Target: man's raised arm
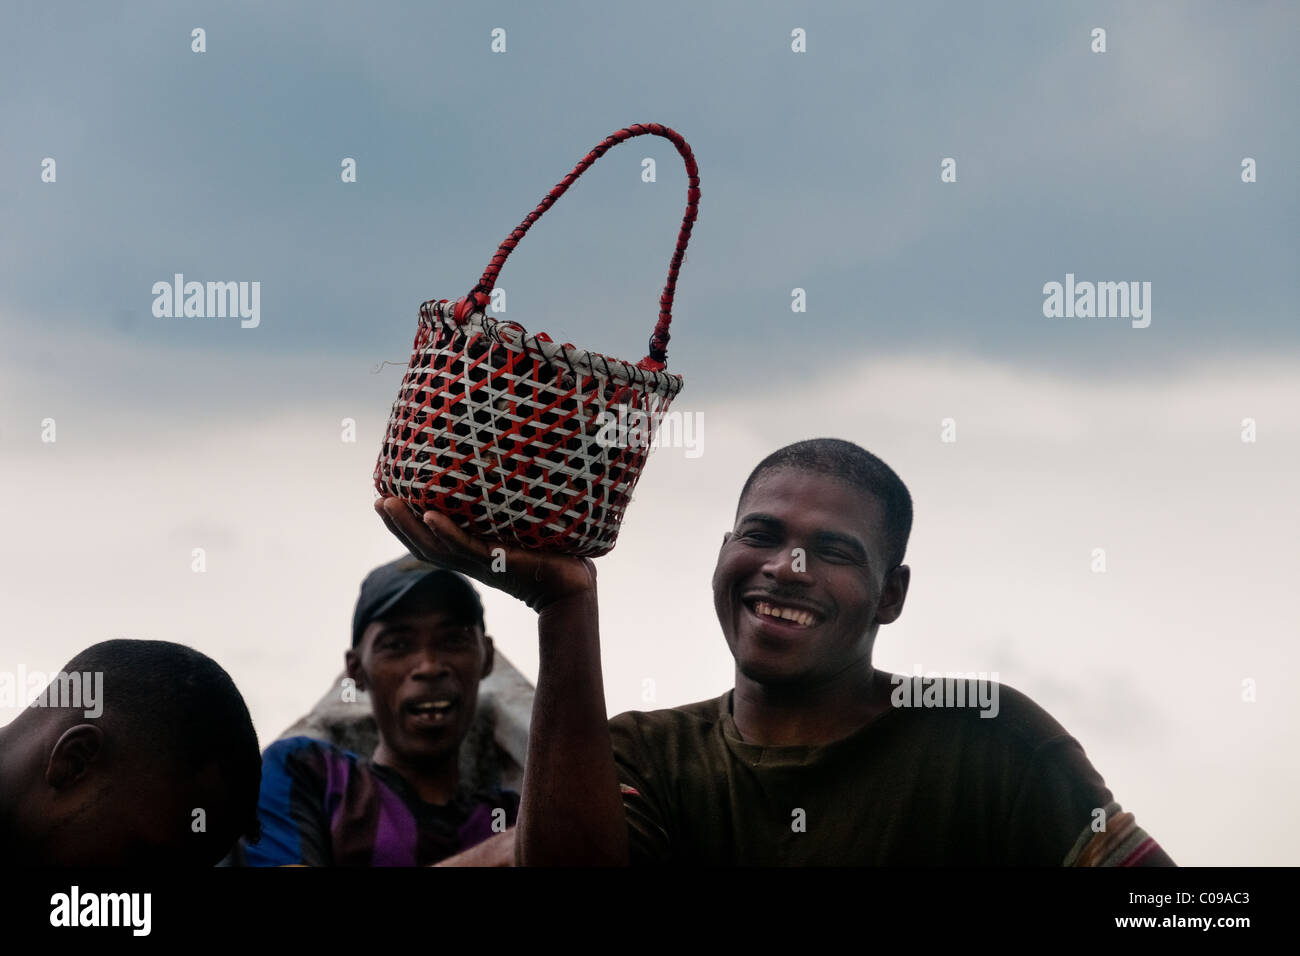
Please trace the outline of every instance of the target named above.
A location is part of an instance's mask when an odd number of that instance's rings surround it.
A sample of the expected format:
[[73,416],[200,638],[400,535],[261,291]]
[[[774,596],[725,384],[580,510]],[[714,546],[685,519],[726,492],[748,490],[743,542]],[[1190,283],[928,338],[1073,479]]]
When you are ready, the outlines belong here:
[[521,865],[619,865],[628,863],[628,838],[606,717],[600,656],[596,570],[591,560],[525,550],[469,536],[443,515],[427,511],[421,520],[400,499],[384,498],[375,505],[388,528],[416,557],[460,572],[525,602],[538,613],[539,663],[516,844],[517,859]]

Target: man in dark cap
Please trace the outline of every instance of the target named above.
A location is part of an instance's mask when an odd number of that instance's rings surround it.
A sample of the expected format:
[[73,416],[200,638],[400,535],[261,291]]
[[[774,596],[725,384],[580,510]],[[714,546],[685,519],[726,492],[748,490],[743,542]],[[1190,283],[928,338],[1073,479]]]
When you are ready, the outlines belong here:
[[519,795],[508,790],[469,791],[459,778],[459,749],[474,720],[480,680],[493,669],[493,642],[484,629],[483,609],[477,592],[463,576],[407,556],[373,570],[363,582],[353,621],[352,646],[345,654],[347,673],[358,690],[368,691],[380,740],[370,760],[307,736],[274,742],[265,752],[259,810],[263,839],[244,849],[250,865],[345,865],[364,866],[465,865],[511,865]]

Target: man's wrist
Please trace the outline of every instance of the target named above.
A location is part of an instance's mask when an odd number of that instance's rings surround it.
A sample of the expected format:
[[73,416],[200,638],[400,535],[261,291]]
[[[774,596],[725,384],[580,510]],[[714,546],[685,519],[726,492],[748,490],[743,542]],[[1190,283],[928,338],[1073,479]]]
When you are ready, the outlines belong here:
[[553,618],[563,615],[584,613],[597,606],[596,587],[594,582],[590,587],[555,596],[543,597],[531,606],[538,614],[540,618]]

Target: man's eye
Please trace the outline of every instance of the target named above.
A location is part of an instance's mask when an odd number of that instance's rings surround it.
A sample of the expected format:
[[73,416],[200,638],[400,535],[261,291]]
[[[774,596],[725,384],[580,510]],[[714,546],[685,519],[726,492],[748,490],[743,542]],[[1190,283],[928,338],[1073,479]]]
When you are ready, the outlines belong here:
[[865,566],[866,559],[858,552],[841,549],[829,549],[822,552],[821,553],[823,559],[829,562],[834,563],[852,564],[860,567]]
[[380,643],[381,650],[392,652],[400,652],[405,650],[408,646],[408,642],[402,639],[391,639]]
[[767,531],[757,530],[752,530],[741,533],[742,540],[750,541],[759,544],[772,542],[776,540],[776,536]]

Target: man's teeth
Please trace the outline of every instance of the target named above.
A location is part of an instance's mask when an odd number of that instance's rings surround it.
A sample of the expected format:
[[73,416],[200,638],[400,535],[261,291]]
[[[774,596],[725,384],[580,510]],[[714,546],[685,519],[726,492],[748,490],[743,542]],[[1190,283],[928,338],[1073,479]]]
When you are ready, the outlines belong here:
[[437,712],[444,711],[452,707],[453,703],[448,700],[442,700],[438,701],[417,703],[411,708],[416,712]]
[[805,627],[812,626],[815,622],[815,617],[811,612],[790,608],[782,607],[760,601],[755,603],[755,612],[761,616],[768,616],[790,621]]

